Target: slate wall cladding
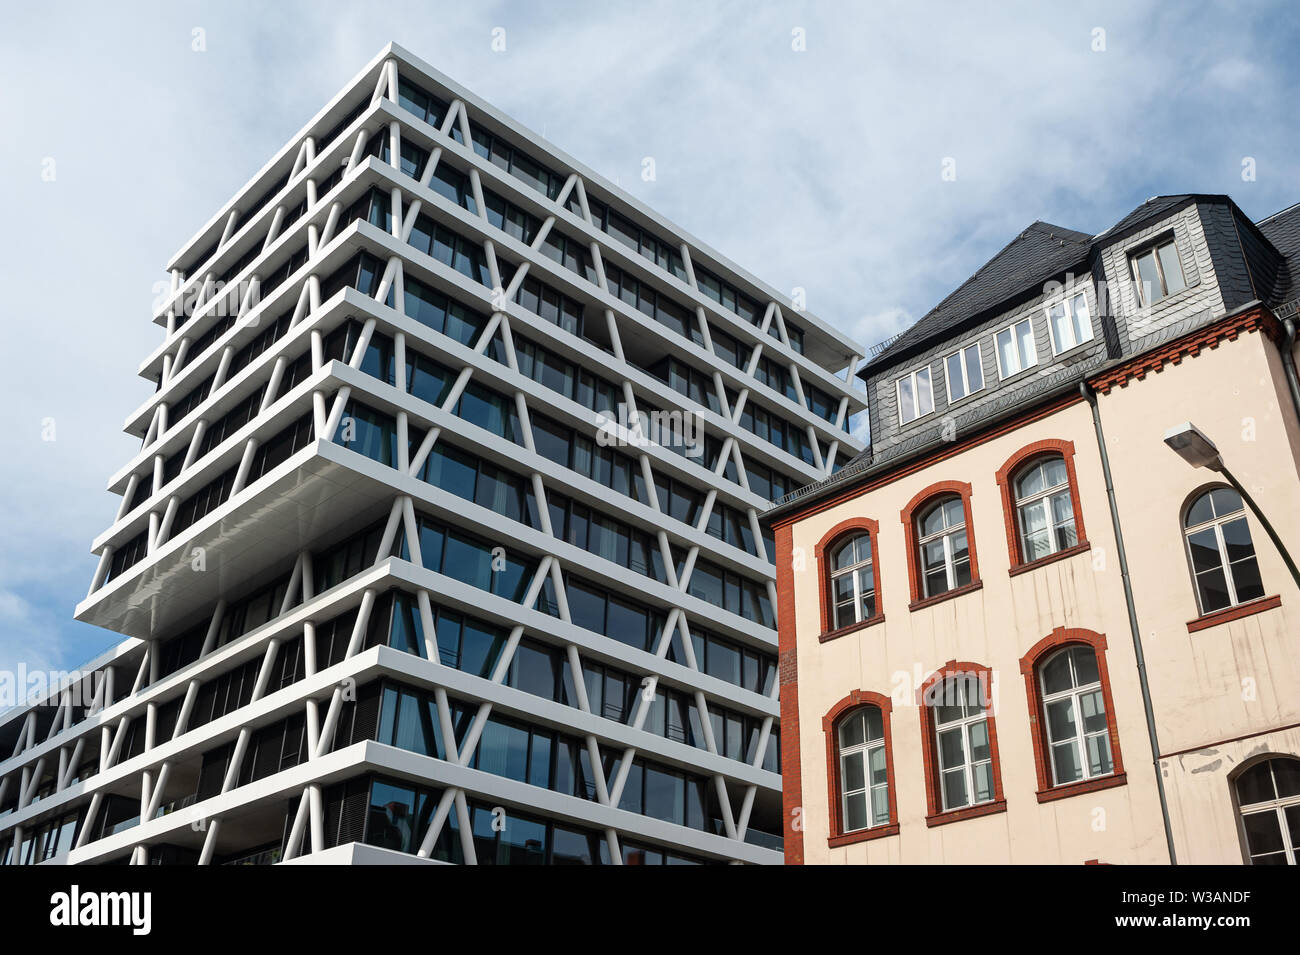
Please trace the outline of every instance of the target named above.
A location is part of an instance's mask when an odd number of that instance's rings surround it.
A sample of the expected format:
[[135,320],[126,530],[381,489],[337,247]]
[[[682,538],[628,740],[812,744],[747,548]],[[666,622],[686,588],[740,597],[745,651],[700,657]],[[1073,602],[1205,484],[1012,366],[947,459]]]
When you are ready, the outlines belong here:
[[[1210,252],[1197,205],[1189,204],[1168,217],[1157,220],[1137,232],[1101,249],[1101,259],[1111,312],[1116,318],[1119,341],[1123,354],[1130,355],[1149,347],[1144,343],[1167,326],[1180,323],[1190,315],[1197,315],[1204,323],[1225,312],[1223,296],[1218,287]],[[1172,233],[1188,287],[1149,306],[1142,305],[1129,262],[1130,256],[1164,235]]]
[[1254,297],[1270,303],[1282,301],[1285,293],[1285,263],[1281,250],[1270,246],[1258,228],[1246,221],[1238,212],[1234,211],[1231,218],[1249,270]]
[[1211,259],[1214,273],[1226,309],[1231,310],[1246,304],[1261,297],[1255,294],[1254,281],[1248,265],[1242,240],[1232,211],[1228,206],[1207,204],[1197,206]]
[[[1095,358],[1106,355],[1105,341],[1092,274],[1082,265],[1075,275],[1067,275],[1063,287],[1073,293],[1081,289],[1086,293],[1093,332],[1091,341],[1054,357],[1046,310],[1048,302],[1065,297],[1060,286],[1045,291],[1031,300],[1001,313],[966,332],[935,345],[908,363],[887,369],[869,382],[873,447],[876,458],[895,445],[938,435],[948,420],[950,427],[977,421],[985,410],[1004,407],[1006,396],[1082,363],[1095,366]],[[996,332],[1027,317],[1031,320],[1038,364],[1004,380],[1000,378],[995,345]],[[944,359],[953,352],[979,342],[984,383],[983,390],[949,405]],[[935,409],[931,415],[905,425],[899,425],[896,381],[925,366],[930,366]]]

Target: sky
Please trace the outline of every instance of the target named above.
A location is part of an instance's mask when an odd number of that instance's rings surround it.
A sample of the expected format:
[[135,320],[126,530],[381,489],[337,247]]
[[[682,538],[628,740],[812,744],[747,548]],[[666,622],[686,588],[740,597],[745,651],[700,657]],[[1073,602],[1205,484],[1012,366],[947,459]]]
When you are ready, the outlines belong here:
[[[108,479],[139,446],[121,426],[153,389],[135,370],[162,338],[150,309],[171,256],[388,41],[396,41],[781,291],[805,288],[809,310],[870,346],[914,322],[1035,219],[1099,233],[1151,195],[1188,192],[1227,193],[1255,220],[1300,201],[1300,142],[1293,116],[1300,92],[1300,11],[1286,3],[805,3],[754,2],[458,3],[264,3],[7,4],[0,14],[0,192],[11,218],[0,236],[0,333],[6,367],[0,378],[0,423],[7,437],[0,474],[8,493],[0,514],[0,671],[73,668],[104,651],[120,638],[71,619],[95,571],[89,543],[112,522],[119,500],[105,489]],[[640,176],[645,158],[654,158],[654,182]]]

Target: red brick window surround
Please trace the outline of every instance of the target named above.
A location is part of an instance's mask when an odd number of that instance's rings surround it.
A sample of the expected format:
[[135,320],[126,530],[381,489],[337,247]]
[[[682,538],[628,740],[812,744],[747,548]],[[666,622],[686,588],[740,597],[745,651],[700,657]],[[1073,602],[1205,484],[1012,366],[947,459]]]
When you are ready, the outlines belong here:
[[1037,799],[1041,803],[1126,784],[1106,659],[1106,636],[1086,629],[1058,627],[1032,647],[1020,662],[1030,709],[1030,723],[1038,784]]
[[[829,812],[828,846],[832,848],[894,835],[899,831],[892,750],[891,721],[892,700],[887,696],[869,691],[855,690],[834,705],[823,719],[826,747]],[[846,832],[846,825],[854,826]]]
[[[1075,448],[1072,441],[1053,439],[1035,441],[1015,452],[995,474],[1001,494],[1012,576],[1089,550],[1080,502],[1074,460]],[[1067,517],[1064,505],[1068,502],[1070,513]]]
[[921,710],[922,748],[927,798],[927,825],[933,827],[970,818],[1006,811],[1006,804],[1001,784],[996,723],[992,702],[993,676],[991,668],[976,663],[950,661],[926,679],[917,694]]
[[[905,533],[911,601],[909,609],[913,611],[981,588],[971,512],[971,484],[958,481],[945,481],[930,485],[913,497],[899,514]],[[941,582],[942,590],[932,585],[927,591],[922,553],[923,546],[933,550],[934,560],[945,561],[949,566],[948,578]],[[934,529],[920,527],[920,522],[930,518]],[[938,578],[944,573],[931,563],[933,577]],[[958,533],[955,528],[960,521],[964,530]],[[943,508],[942,512],[936,511],[936,506]],[[959,501],[960,507],[950,506]],[[964,554],[958,549],[964,546]]]
[[[824,642],[884,621],[878,548],[878,521],[863,517],[853,517],[840,522],[830,529],[816,545],[815,551],[820,599],[821,625],[820,640]],[[859,609],[855,620],[837,622],[835,585],[856,587],[860,598],[868,593],[864,578],[868,569],[871,584],[870,615]],[[870,567],[862,559],[864,542],[858,539],[864,536]],[[842,553],[844,562],[842,572],[837,571],[835,562]],[[846,546],[855,547],[853,554],[843,554]]]

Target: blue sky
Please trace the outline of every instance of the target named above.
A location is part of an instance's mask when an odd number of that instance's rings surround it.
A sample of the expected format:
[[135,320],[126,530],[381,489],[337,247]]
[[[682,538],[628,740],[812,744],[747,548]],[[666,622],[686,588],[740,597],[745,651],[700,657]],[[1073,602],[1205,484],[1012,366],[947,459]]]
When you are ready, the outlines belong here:
[[[1036,218],[1096,233],[1154,194],[1188,192],[1228,193],[1256,220],[1300,200],[1300,147],[1292,114],[1300,93],[1300,16],[1286,3],[944,4],[645,3],[221,3],[8,5],[0,15],[0,173],[10,225],[0,236],[0,313],[7,368],[0,381],[7,454],[0,458],[8,505],[0,513],[0,669],[76,666],[115,643],[116,635],[71,621],[95,569],[88,544],[113,518],[117,502],[104,485],[139,443],[120,432],[123,421],[151,390],[133,371],[161,334],[148,320],[155,287],[170,256],[389,39],[399,42],[779,289],[806,288],[809,309],[870,345],[911,323]],[[656,181],[639,177],[646,156],[655,158]],[[492,51],[492,30],[505,29],[505,52]],[[191,49],[194,29],[202,29],[206,50]],[[944,160],[954,160],[955,180],[941,177]]]

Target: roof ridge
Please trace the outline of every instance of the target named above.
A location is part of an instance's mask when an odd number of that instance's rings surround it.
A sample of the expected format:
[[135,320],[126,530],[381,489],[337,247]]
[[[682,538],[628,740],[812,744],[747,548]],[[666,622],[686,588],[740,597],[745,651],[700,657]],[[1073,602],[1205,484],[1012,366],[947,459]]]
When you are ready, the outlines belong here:
[[1037,220],[1018,233],[1000,249],[979,266],[974,272],[943,299],[924,314],[922,319],[938,310],[964,288],[980,276],[981,272],[988,266],[999,258],[1013,246],[1024,239],[1027,233],[1042,220]]
[[1021,234],[1037,227],[1039,231],[1044,232],[1054,238],[1067,238],[1078,243],[1090,243],[1093,237],[1091,234],[1039,219],[1030,224]]
[[1257,221],[1253,224],[1259,226],[1273,219],[1283,215],[1293,210],[1300,209],[1300,202],[1296,202],[1288,206]]

